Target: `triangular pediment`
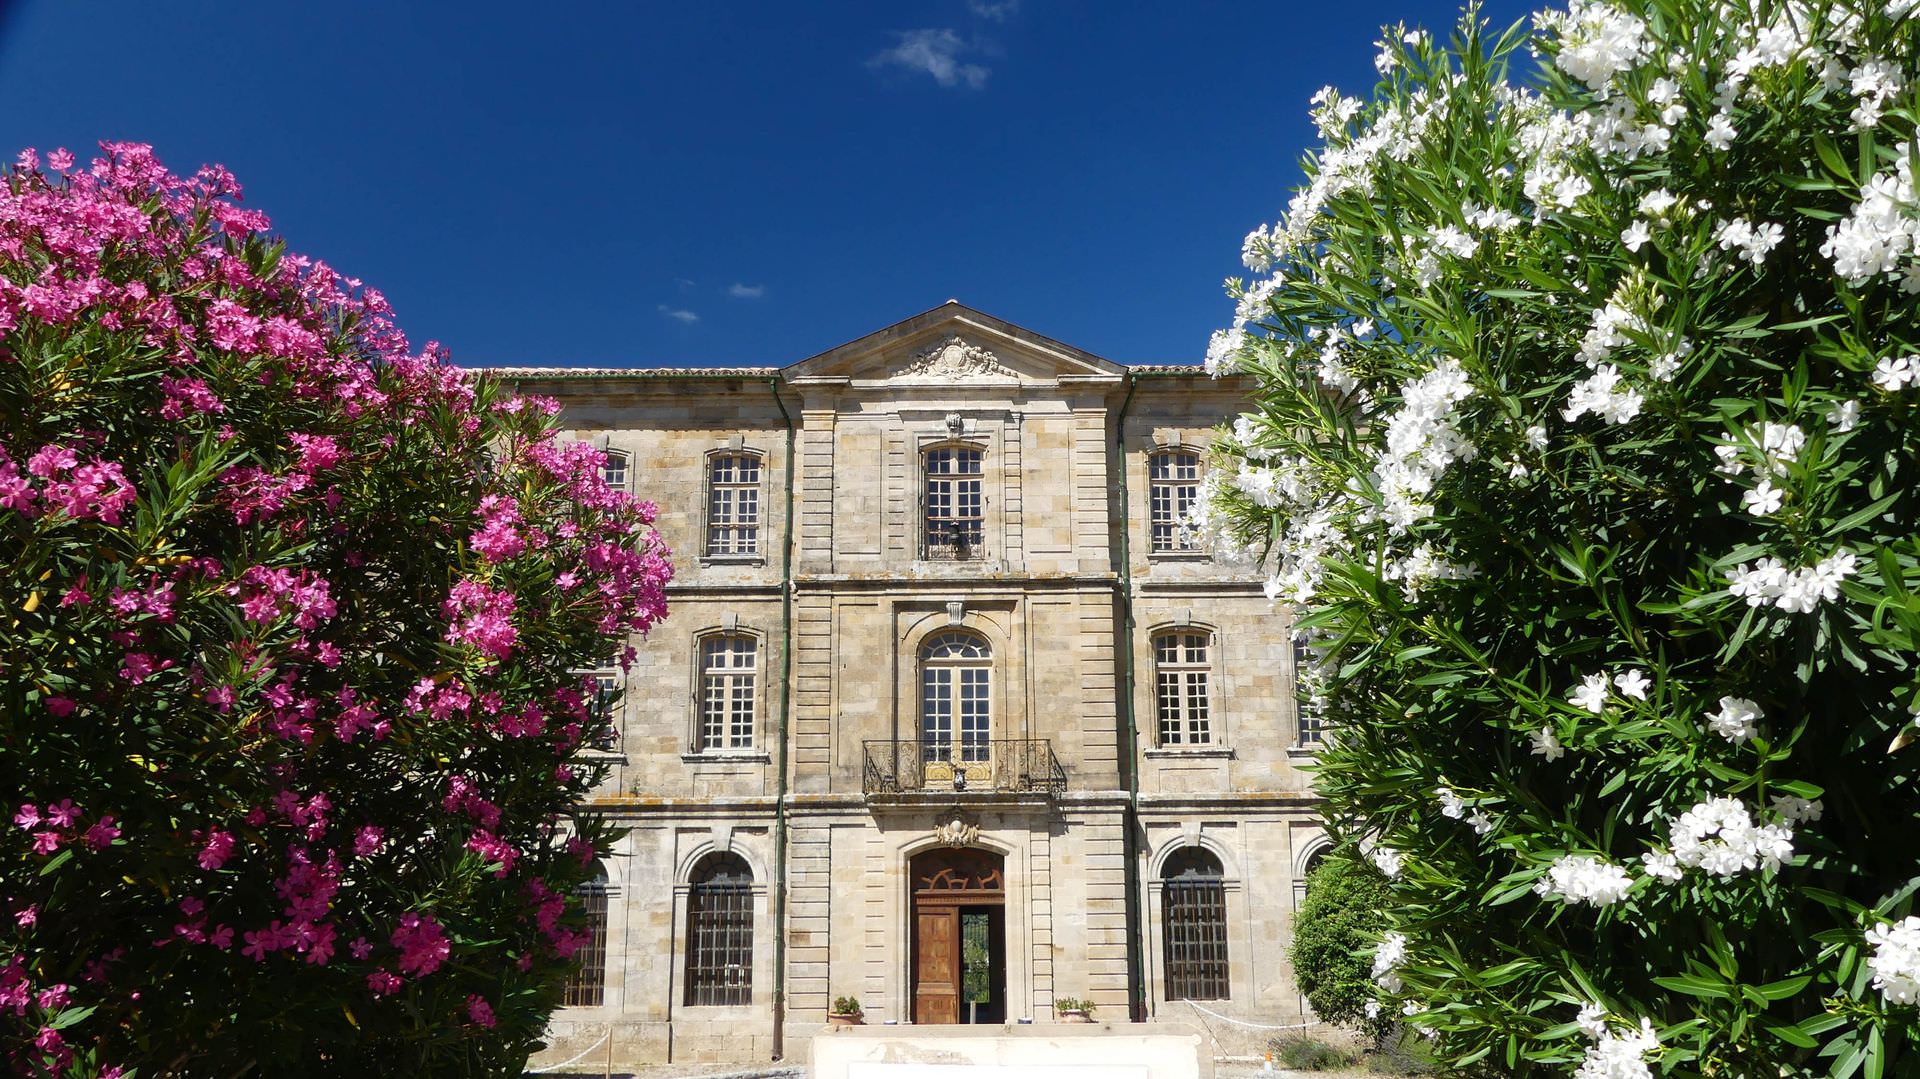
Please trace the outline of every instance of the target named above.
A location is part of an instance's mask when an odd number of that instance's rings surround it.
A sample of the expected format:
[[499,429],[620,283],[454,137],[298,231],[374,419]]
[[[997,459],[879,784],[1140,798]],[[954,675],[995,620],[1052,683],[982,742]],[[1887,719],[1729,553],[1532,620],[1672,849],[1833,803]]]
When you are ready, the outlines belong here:
[[1118,381],[1126,371],[1120,365],[950,300],[948,303],[787,367],[782,373],[790,384],[825,381],[897,385],[987,385],[1056,384],[1062,381]]

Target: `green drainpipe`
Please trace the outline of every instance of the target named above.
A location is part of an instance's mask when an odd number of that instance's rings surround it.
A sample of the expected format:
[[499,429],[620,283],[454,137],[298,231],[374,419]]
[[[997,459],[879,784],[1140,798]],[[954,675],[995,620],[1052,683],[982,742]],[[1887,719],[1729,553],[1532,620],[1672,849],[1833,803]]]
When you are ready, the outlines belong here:
[[786,812],[788,753],[790,712],[789,687],[791,665],[792,539],[796,433],[793,422],[779,394],[780,379],[773,377],[766,379],[786,428],[786,451],[784,505],[781,563],[781,666],[779,708],[778,758],[776,775],[775,884],[774,969],[772,1056],[776,1061],[784,1056],[786,905],[787,907]]
[[1128,800],[1123,820],[1123,853],[1125,865],[1125,918],[1128,936],[1128,966],[1130,1017],[1135,1023],[1146,1020],[1146,1007],[1143,962],[1146,940],[1140,903],[1139,846],[1139,790],[1137,736],[1134,712],[1135,673],[1134,662],[1134,622],[1131,581],[1128,466],[1124,430],[1125,419],[1138,386],[1139,374],[1129,371],[1127,392],[1116,419],[1116,444],[1119,468],[1120,520],[1117,587],[1121,618],[1117,650],[1121,660],[1121,689],[1117,708]]

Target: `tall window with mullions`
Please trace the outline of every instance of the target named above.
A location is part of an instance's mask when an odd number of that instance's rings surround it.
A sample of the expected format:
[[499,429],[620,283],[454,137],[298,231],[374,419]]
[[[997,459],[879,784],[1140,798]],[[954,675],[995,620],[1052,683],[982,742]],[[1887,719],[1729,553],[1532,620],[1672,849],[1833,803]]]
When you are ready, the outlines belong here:
[[754,745],[757,642],[753,637],[742,634],[717,634],[701,640],[701,677],[702,681],[699,750],[703,752],[751,749]]
[[751,1004],[753,952],[753,880],[751,870],[737,854],[719,853],[709,855],[695,867],[688,893],[685,986],[685,1004],[693,1006]]
[[925,555],[928,559],[965,560],[981,558],[984,535],[983,467],[981,450],[962,447],[944,447],[928,451],[925,457]]
[[[927,761],[979,762],[989,759],[991,734],[991,653],[986,641],[973,633],[950,631],[935,635],[922,647],[922,745]],[[954,749],[957,735],[959,746],[957,758]]]
[[1215,856],[1200,847],[1187,847],[1171,855],[1162,871],[1163,933],[1167,1000],[1224,1000],[1230,997],[1225,882],[1221,864]]
[[1183,537],[1179,527],[1199,495],[1200,459],[1198,453],[1181,450],[1155,452],[1149,459],[1149,482],[1151,550],[1155,552],[1189,551],[1195,549],[1190,537]]
[[1213,738],[1209,691],[1210,675],[1209,647],[1210,633],[1190,629],[1161,632],[1153,638],[1155,660],[1156,706],[1160,746],[1211,744]]
[[760,457],[751,453],[716,454],[710,459],[708,495],[709,499],[707,545],[707,555],[749,555],[758,553],[761,465]]

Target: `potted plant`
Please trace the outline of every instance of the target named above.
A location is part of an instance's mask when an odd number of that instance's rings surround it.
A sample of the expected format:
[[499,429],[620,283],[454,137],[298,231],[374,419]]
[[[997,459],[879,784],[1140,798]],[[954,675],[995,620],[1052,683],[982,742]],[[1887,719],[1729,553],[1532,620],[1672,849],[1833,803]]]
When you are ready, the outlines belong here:
[[1093,1001],[1069,997],[1058,997],[1055,1002],[1056,1012],[1061,1022],[1070,1023],[1092,1023],[1091,1014],[1095,1007]]
[[828,1019],[830,1027],[845,1027],[863,1024],[863,1013],[857,997],[844,996],[835,998],[828,1015]]

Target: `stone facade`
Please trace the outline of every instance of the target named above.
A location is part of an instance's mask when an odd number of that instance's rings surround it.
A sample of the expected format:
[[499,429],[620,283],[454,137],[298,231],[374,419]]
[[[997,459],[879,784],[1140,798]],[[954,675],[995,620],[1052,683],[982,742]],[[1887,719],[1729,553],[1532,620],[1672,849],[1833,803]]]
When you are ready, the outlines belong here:
[[[607,869],[606,979],[601,1004],[563,1009],[540,1065],[591,1050],[580,1067],[801,1057],[835,997],[858,996],[869,1024],[937,1016],[941,902],[915,874],[960,850],[999,870],[977,903],[954,924],[991,935],[995,1018],[1051,1017],[1056,997],[1092,999],[1102,1020],[1290,1023],[1302,1016],[1284,956],[1300,875],[1320,840],[1293,708],[1290,632],[1253,577],[1190,551],[1153,549],[1154,454],[1203,456],[1213,426],[1238,411],[1248,386],[1183,367],[1123,367],[952,302],[838,348],[784,367],[695,370],[511,369],[524,390],[559,398],[569,434],[626,454],[634,490],[661,505],[658,526],[676,553],[670,612],[620,681],[619,741],[600,803],[630,830]],[[1197,846],[1220,868],[1202,894],[1223,897],[1227,982],[1196,1002],[1169,999],[1166,874]],[[691,1002],[692,907],[717,854],[751,872],[731,893],[733,928],[750,915],[751,959],[727,976],[750,984],[725,1004]],[[1160,739],[1156,634],[1200,641],[1200,657],[1175,673],[1179,743]],[[758,506],[750,545],[720,525],[743,499]],[[951,461],[971,492],[945,497],[936,460]]]

